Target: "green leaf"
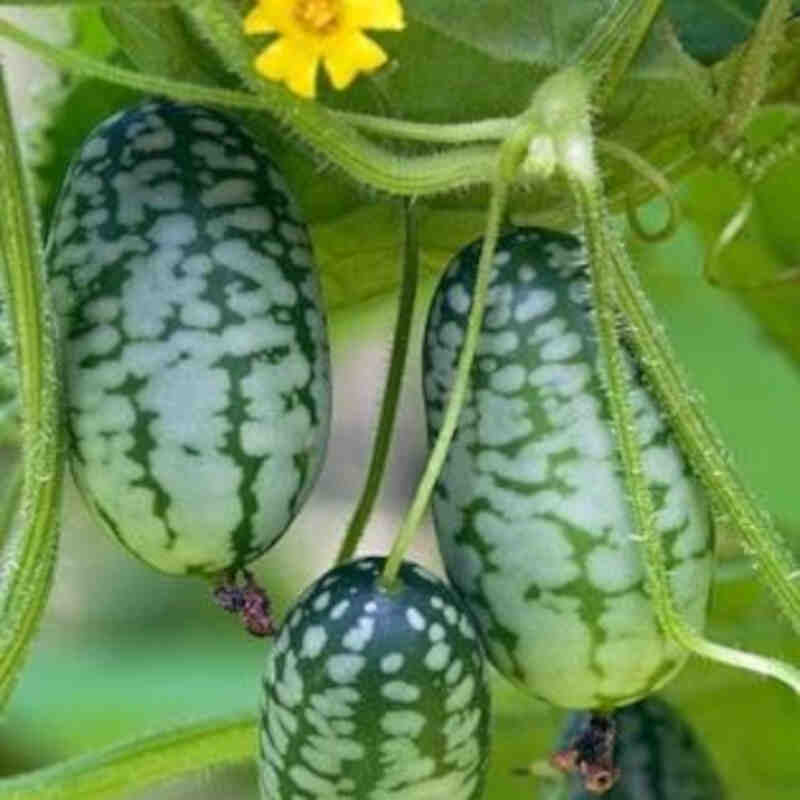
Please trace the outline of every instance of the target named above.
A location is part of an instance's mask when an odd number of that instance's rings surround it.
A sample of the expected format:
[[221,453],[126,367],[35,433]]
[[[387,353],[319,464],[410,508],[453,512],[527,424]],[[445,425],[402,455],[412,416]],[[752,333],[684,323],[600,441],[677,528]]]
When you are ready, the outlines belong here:
[[[701,63],[712,64],[727,56],[732,49],[746,40],[753,31],[767,0],[665,0],[665,7],[673,23],[677,34],[686,50]],[[793,5],[794,10],[800,9],[800,3],[794,0]]]
[[528,0],[492,0],[480,3],[455,3],[450,0],[406,0],[407,15],[431,26],[444,36],[451,37],[484,53],[499,61],[520,61],[551,68],[565,64],[574,50],[579,46],[594,22],[606,12],[611,5],[610,0],[583,0],[577,3],[565,3],[560,0],[541,0],[533,4]]

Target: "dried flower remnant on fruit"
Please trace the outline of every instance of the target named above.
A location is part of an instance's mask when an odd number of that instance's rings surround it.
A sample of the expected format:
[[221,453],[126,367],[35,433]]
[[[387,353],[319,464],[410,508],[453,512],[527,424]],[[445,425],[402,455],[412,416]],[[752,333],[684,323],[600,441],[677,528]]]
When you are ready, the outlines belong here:
[[258,72],[271,80],[285,82],[291,90],[302,97],[311,98],[315,96],[318,67],[321,60],[335,89],[345,89],[360,72],[371,72],[386,63],[387,55],[379,45],[363,33],[364,29],[399,30],[404,27],[403,9],[398,0],[258,0],[257,6],[244,19],[244,29],[247,34],[279,34],[257,57],[253,63]]
[[614,750],[616,738],[616,723],[612,716],[592,712],[586,725],[567,747],[553,754],[550,765],[565,773],[576,773],[580,775],[587,791],[596,794],[604,794],[612,788],[619,776],[619,771],[614,762]]
[[250,572],[243,570],[244,584],[240,586],[237,581],[235,572],[226,575],[224,581],[214,589],[213,594],[215,601],[223,610],[240,615],[243,625],[252,635],[260,637],[270,636],[275,633],[275,623],[271,613],[271,606],[269,598],[264,589],[259,586]]

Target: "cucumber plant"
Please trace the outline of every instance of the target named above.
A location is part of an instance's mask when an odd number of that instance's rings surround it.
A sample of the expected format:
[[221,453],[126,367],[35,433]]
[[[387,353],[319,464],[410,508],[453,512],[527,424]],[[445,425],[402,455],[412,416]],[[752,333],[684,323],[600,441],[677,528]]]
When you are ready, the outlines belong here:
[[[550,703],[571,708],[606,708],[629,703],[661,686],[675,674],[688,655],[656,623],[644,585],[644,571],[600,371],[586,275],[585,252],[576,237],[548,229],[528,228],[505,233],[497,242],[485,316],[459,424],[433,498],[435,526],[448,575],[478,617],[494,664],[504,675]],[[676,605],[696,629],[703,629],[711,583],[713,536],[709,509],[701,489],[677,447],[658,404],[642,382],[642,375],[631,365],[638,382],[630,393],[649,487],[655,493],[658,531],[669,560],[670,585]],[[463,340],[481,243],[475,242],[456,254],[435,292],[427,322],[423,361],[423,381],[430,440],[436,440]]]
[[474,800],[482,796],[488,762],[489,726],[488,666],[470,612],[444,583],[419,565],[404,561],[392,588],[380,584],[384,558],[361,558],[327,572],[308,588],[289,611],[269,656],[265,675],[260,754],[260,782],[263,800],[279,800],[294,796],[357,798],[417,798],[423,800]]
[[321,468],[329,429],[330,385],[325,318],[306,228],[290,190],[269,157],[238,123],[208,108],[158,101],[127,109],[107,120],[88,137],[70,167],[52,219],[46,255],[52,291],[64,341],[70,464],[77,483],[101,523],[135,555],[164,572],[208,575],[245,566],[276,542],[305,501]]
[[[614,429],[619,460],[606,459],[615,497],[628,492],[628,538],[638,545],[640,574],[631,588],[650,605],[622,619],[649,631],[638,675],[623,652],[618,663],[629,678],[599,689],[587,681],[585,694],[557,695],[554,701],[610,704],[631,700],[668,678],[688,651],[778,678],[800,692],[800,673],[790,665],[708,642],[700,632],[705,601],[705,572],[696,598],[683,596],[689,581],[673,579],[670,567],[688,560],[664,520],[665,491],[652,481],[650,441],[640,442],[639,418],[649,418],[656,437],[669,437],[651,411],[629,353],[641,363],[650,389],[715,509],[728,517],[795,631],[800,631],[800,591],[795,558],[739,475],[691,387],[638,281],[612,217],[627,196],[633,204],[660,191],[672,195],[670,181],[697,167],[735,163],[750,124],[765,104],[779,104],[787,116],[796,115],[800,52],[795,0],[736,3],[737,31],[724,34],[729,5],[708,4],[709,27],[721,32],[709,50],[685,32],[690,4],[679,0],[597,0],[591,3],[543,0],[532,15],[528,0],[510,0],[503,16],[486,4],[376,0],[376,26],[391,29],[381,41],[392,54],[391,64],[340,96],[332,92],[369,63],[374,69],[383,50],[352,28],[359,14],[346,17],[349,46],[303,52],[285,29],[279,31],[272,57],[283,53],[284,78],[306,80],[322,59],[335,86],[320,86],[319,101],[302,100],[259,74],[255,59],[266,43],[249,34],[274,28],[269,8],[287,11],[284,22],[312,25],[312,41],[336,31],[349,0],[270,0],[270,7],[232,0],[177,0],[172,3],[104,4],[103,17],[93,18],[107,38],[106,48],[53,46],[0,19],[0,33],[66,70],[181,103],[235,109],[288,175],[320,248],[322,277],[339,308],[375,296],[398,285],[393,259],[371,257],[376,251],[395,253],[396,217],[386,223],[383,193],[424,200],[426,217],[419,240],[424,263],[440,263],[483,230],[471,302],[446,407],[442,397],[435,444],[378,583],[391,598],[410,541],[425,511],[469,391],[499,233],[504,221],[556,225],[581,232],[588,256],[598,371],[606,383],[593,386],[601,420]],[[51,345],[50,289],[45,289],[36,217],[5,100],[0,109],[0,242],[19,380],[24,470],[21,533],[8,538],[8,567],[0,576],[0,700],[7,698],[47,598],[54,561],[62,455],[58,414],[62,380]],[[226,721],[171,731],[1,786],[17,799],[96,788],[101,798],[191,769],[253,757],[252,722]],[[152,550],[145,555],[168,570],[208,572],[230,558],[238,568],[266,542],[234,541],[228,528],[210,561],[187,549],[173,561]],[[558,611],[588,596],[589,584],[567,586]],[[594,606],[588,633],[604,634],[602,613]],[[508,629],[493,637],[508,651],[517,645]],[[697,533],[698,561],[707,562],[708,539]],[[607,590],[618,576],[599,568],[595,575]],[[78,313],[105,313],[111,305],[87,303]],[[169,520],[166,491],[153,514]],[[98,221],[103,209],[78,211]],[[630,567],[634,560],[619,552],[614,558]],[[702,501],[689,497],[698,521]],[[303,760],[298,749],[285,774]],[[582,551],[579,564],[598,566]],[[80,113],[60,117],[78,126]],[[514,601],[519,583],[506,583]],[[626,347],[619,342],[620,322],[624,324]],[[256,29],[245,32],[245,15]],[[356,535],[343,552],[354,552]]]

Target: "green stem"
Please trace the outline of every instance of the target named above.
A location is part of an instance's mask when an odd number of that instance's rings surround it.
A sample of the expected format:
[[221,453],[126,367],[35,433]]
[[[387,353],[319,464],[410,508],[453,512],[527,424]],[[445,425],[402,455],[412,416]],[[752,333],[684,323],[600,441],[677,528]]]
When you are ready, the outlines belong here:
[[512,118],[492,118],[474,122],[446,124],[422,123],[386,117],[377,117],[367,114],[339,111],[334,111],[333,114],[339,119],[361,130],[390,137],[434,143],[447,143],[460,144],[479,141],[499,141],[505,139],[511,132],[518,120]]
[[4,406],[0,412],[0,447],[12,445],[15,446],[19,445],[21,440],[21,426],[19,416],[19,411],[18,402],[15,398],[12,402]]
[[104,749],[26,774],[0,780],[0,800],[108,800],[198,771],[245,762],[255,757],[256,748],[256,719],[249,715],[182,726]]
[[0,253],[0,267],[5,288],[5,305],[19,369],[19,398],[22,411],[24,475],[22,506],[24,510],[23,523],[6,544],[0,580],[0,709],[5,705],[48,597],[56,557],[58,516],[63,472],[62,430],[60,412],[60,390],[54,330],[46,292],[43,261],[35,217],[35,209],[28,187],[7,97],[4,74],[0,66]]
[[675,607],[671,594],[669,573],[655,522],[655,511],[652,497],[642,464],[634,415],[629,402],[628,375],[621,346],[617,338],[615,281],[611,258],[613,234],[605,230],[605,214],[598,189],[575,183],[573,187],[580,206],[586,229],[594,299],[598,344],[607,382],[607,392],[619,448],[644,557],[648,593],[657,618],[666,634],[685,649],[718,662],[745,669],[783,681],[800,694],[800,671],[779,661],[716,644],[705,639],[688,625]]
[[272,112],[323,156],[359,182],[386,192],[403,196],[430,195],[488,182],[496,159],[496,146],[470,146],[447,152],[411,157],[396,154],[372,143],[319,104],[298,99],[281,87],[266,82],[253,73],[257,91],[250,93],[171,80],[113,66],[86,56],[75,50],[53,46],[23,31],[5,20],[0,20],[0,36],[10,39],[61,68],[149,93],[166,96],[182,101]]
[[626,163],[655,187],[666,202],[668,207],[668,216],[667,221],[660,230],[652,232],[643,229],[629,195],[627,196],[626,207],[628,214],[629,223],[638,236],[647,241],[659,241],[673,234],[677,228],[680,220],[680,210],[673,186],[664,174],[635,152],[624,146],[611,141],[597,138],[596,144],[598,152],[603,152]]
[[800,583],[795,580],[797,564],[767,514],[761,509],[733,466],[730,456],[686,378],[665,332],[640,285],[638,278],[619,243],[614,242],[613,265],[620,307],[653,387],[669,416],[682,447],[700,478],[738,530],[757,567],[756,574],[773,593],[780,607],[786,614],[796,631],[800,634]]
[[488,181],[495,162],[496,148],[476,146],[428,156],[409,157],[399,156],[376,145],[318,103],[300,99],[283,87],[265,79],[253,67],[256,48],[251,38],[244,35],[241,15],[236,8],[213,0],[179,0],[179,4],[197,29],[206,39],[222,60],[264,104],[276,117],[289,126],[327,161],[337,166],[358,182],[390,193],[409,196],[432,194]]
[[390,362],[375,441],[362,495],[352,517],[345,537],[336,560],[336,564],[343,564],[351,559],[357,548],[374,505],[384,474],[390,447],[403,380],[417,289],[419,265],[419,250],[416,215],[412,200],[405,202],[405,236],[402,284],[394,332]]
[[639,49],[661,5],[663,0],[622,0],[614,4],[606,16],[600,19],[572,58],[571,63],[579,67],[592,81],[594,86],[593,97],[600,107],[605,106],[605,100],[612,95]]
[[611,414],[643,557],[647,590],[656,617],[664,633],[683,648],[709,659],[778,679],[800,694],[800,671],[783,662],[714,643],[706,639],[688,625],[674,604],[667,565],[658,531],[655,524],[655,511],[652,496],[642,463],[635,418],[629,399],[629,376],[622,348],[617,336],[615,273],[613,267],[616,236],[606,226],[608,217],[599,180],[592,183],[569,176],[584,225],[588,247],[594,310],[600,362],[603,369]]
[[24,461],[15,466],[10,478],[0,506],[0,547],[1,549],[8,536],[17,513],[24,482]]
[[728,104],[729,110],[719,128],[710,139],[709,150],[712,160],[720,156],[726,156],[735,145],[742,133],[752,120],[767,89],[773,56],[783,36],[784,25],[791,14],[791,0],[768,0],[753,34],[741,57],[735,78],[730,88]]
[[411,504],[394,542],[381,579],[384,586],[389,587],[394,583],[402,562],[427,508],[433,488],[446,459],[448,449],[456,429],[462,406],[467,393],[471,368],[479,337],[492,269],[492,261],[507,200],[510,182],[501,169],[493,183],[486,228],[476,275],[466,333],[459,357],[442,424]]

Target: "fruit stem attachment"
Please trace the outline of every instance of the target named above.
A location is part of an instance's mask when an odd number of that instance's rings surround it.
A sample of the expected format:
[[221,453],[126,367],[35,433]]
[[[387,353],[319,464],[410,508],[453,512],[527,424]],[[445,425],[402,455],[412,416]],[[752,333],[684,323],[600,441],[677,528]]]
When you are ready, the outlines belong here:
[[383,478],[390,448],[404,375],[417,290],[419,266],[419,248],[415,205],[413,201],[405,200],[404,206],[405,234],[402,283],[394,331],[390,361],[375,440],[365,483],[359,502],[353,514],[336,560],[336,566],[350,561],[357,548],[375,503]]
[[449,446],[455,432],[468,387],[470,371],[477,345],[486,303],[494,253],[509,193],[510,183],[505,173],[508,163],[501,156],[491,193],[486,225],[465,336],[441,427],[410,506],[387,559],[381,578],[381,584],[388,589],[392,587],[405,555],[418,528],[427,507],[436,481],[444,464]]
[[23,425],[22,446],[23,456],[22,523],[5,542],[0,570],[0,709],[5,705],[48,598],[56,555],[64,457],[62,445],[61,394],[54,327],[46,287],[44,267],[35,209],[12,119],[3,70],[0,64],[0,281],[3,285],[6,311],[19,372],[18,388]]

